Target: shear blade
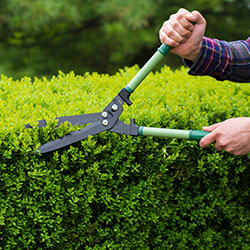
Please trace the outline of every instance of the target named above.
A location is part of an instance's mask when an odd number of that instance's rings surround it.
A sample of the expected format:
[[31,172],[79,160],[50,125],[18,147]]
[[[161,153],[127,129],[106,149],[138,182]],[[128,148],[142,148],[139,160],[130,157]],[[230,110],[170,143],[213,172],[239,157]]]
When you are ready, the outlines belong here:
[[[74,126],[78,126],[94,122],[98,121],[101,117],[101,113],[99,112],[100,113],[95,113],[79,115],[67,116],[61,117],[57,117],[54,119],[58,120],[57,126],[58,126],[66,122],[68,122]],[[38,123],[38,127],[41,128],[46,127],[47,124],[45,120],[39,120]],[[25,127],[27,128],[31,128],[33,127],[29,124],[26,124]]]
[[97,134],[106,130],[105,128],[100,121],[98,121],[94,123],[89,125],[82,129],[81,130],[72,132],[65,136],[56,140],[49,142],[39,147],[37,150],[38,151],[42,153],[46,153],[65,147],[74,143],[82,140],[88,137],[89,136]]
[[76,125],[81,125],[86,124],[100,120],[101,116],[101,113],[94,113],[90,114],[86,114],[80,115],[68,116],[55,118],[59,121],[58,122],[57,126],[58,126],[63,123],[67,121],[68,122],[75,126]]

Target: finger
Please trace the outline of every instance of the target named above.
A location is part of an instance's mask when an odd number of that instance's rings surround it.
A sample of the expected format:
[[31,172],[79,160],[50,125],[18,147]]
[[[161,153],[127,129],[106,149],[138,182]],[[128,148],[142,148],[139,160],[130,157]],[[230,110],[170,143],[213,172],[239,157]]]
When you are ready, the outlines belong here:
[[176,17],[176,19],[184,29],[192,32],[194,28],[194,26],[192,22],[186,18],[186,15],[191,14],[190,12],[180,12]]
[[197,24],[201,24],[206,22],[203,16],[197,11],[192,11],[191,13],[187,13],[186,16],[186,17],[189,21],[194,23],[195,22]]
[[216,123],[212,125],[205,127],[202,128],[204,131],[211,132],[213,131],[220,126],[221,126],[222,122],[218,123]]
[[165,22],[162,31],[163,29],[163,33],[164,31],[166,35],[167,36],[171,39],[179,43],[181,43],[185,37],[180,33],[177,33],[179,32],[175,30],[173,26],[178,26],[177,21],[167,21],[169,22]]
[[182,27],[186,30],[192,31],[193,29],[193,25],[186,17],[187,14],[192,14],[187,10],[182,8],[175,14],[170,16],[170,21],[173,22],[173,21],[177,23],[177,24],[179,23],[181,27]]
[[166,44],[171,47],[173,47],[173,48],[178,46],[179,45],[181,44],[179,43],[174,40],[169,38],[170,37],[165,37],[164,42]]
[[240,152],[235,150],[236,149],[230,146],[228,147],[226,147],[225,150],[226,151],[231,154],[240,155]]
[[[183,19],[182,21],[180,20],[184,18],[181,18],[179,15],[177,18],[177,22],[175,19],[174,21],[172,20],[169,21],[170,25],[171,25],[173,30],[174,30],[183,37],[187,37],[191,36],[192,32],[191,31],[193,30],[191,30],[193,25],[190,22],[190,25],[186,24],[189,22],[187,20],[186,23]],[[183,23],[185,23],[185,27],[184,28]],[[184,19],[186,20],[185,17]],[[186,28],[187,27],[189,28]]]
[[184,16],[188,14],[191,14],[191,12],[186,9],[182,8],[180,8],[177,13],[177,15],[181,15]]
[[164,43],[168,45],[168,46],[175,47],[179,45],[179,43],[172,39],[168,37],[164,31],[162,29],[160,32],[160,37],[161,43]]
[[170,24],[169,22],[166,22],[160,32],[160,37],[164,42],[170,46],[176,47],[177,46],[187,38],[181,36],[178,32],[176,32]]
[[211,133],[207,135],[201,139],[199,145],[200,143],[200,147],[204,148],[216,141],[217,134],[212,132]]

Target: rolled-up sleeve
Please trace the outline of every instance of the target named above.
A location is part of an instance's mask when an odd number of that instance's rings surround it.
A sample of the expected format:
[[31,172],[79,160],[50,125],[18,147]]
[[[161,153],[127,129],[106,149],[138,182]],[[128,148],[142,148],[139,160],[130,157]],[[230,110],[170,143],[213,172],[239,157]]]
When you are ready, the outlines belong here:
[[202,41],[202,47],[200,53],[195,62],[184,59],[184,64],[190,68],[188,73],[191,75],[208,75],[217,79],[218,80],[228,80],[236,82],[250,82],[250,37],[246,40],[241,40],[230,42],[223,41],[216,39],[212,39],[205,36]]

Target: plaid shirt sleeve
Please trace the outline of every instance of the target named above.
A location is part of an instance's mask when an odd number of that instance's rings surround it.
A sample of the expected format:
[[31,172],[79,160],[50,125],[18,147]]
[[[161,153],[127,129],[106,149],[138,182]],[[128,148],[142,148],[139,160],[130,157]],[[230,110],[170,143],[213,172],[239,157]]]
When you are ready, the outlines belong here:
[[201,51],[196,61],[194,62],[184,59],[184,64],[190,68],[188,73],[191,75],[208,75],[217,79],[218,80],[228,80],[236,82],[250,82],[250,37],[246,40],[241,40],[232,42],[228,42],[215,39],[211,39],[207,37],[203,37],[202,46]]

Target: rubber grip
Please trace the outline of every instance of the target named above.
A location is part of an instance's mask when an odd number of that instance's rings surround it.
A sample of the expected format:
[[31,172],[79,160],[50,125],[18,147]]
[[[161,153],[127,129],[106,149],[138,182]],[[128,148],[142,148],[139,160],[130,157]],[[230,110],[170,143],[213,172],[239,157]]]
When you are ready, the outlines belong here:
[[200,130],[190,130],[189,137],[188,139],[190,140],[194,140],[199,141],[204,137],[210,133],[211,132],[208,132]]

